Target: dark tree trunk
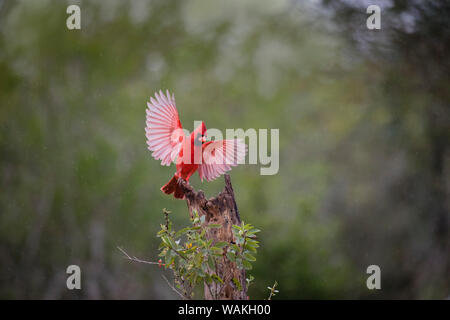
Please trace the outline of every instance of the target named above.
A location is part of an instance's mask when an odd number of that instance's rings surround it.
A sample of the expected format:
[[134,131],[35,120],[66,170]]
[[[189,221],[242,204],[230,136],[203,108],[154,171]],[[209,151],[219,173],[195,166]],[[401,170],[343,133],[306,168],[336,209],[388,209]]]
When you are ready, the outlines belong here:
[[[188,183],[180,179],[179,182],[183,187],[191,219],[194,209],[198,212],[199,216],[205,216],[205,224],[221,224],[222,228],[208,228],[206,235],[207,239],[212,239],[214,243],[221,241],[225,241],[231,243],[235,240],[233,236],[232,225],[241,225],[241,221],[238,209],[235,201],[234,194],[229,175],[225,175],[225,189],[214,198],[206,199],[203,191],[196,192]],[[247,299],[247,294],[245,270],[238,269],[234,262],[227,260],[225,251],[223,257],[218,259],[217,270],[211,270],[223,279],[224,285],[214,283],[209,286],[205,285],[205,299],[210,300],[216,299],[235,300],[243,300]],[[233,278],[238,280],[243,290],[239,290],[233,281]]]

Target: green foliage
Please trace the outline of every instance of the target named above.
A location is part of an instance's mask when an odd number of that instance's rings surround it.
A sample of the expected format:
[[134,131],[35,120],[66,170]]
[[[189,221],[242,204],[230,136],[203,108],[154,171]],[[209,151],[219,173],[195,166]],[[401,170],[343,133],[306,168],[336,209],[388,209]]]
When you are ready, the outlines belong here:
[[[221,224],[205,224],[205,218],[194,211],[191,218],[191,226],[176,231],[169,217],[170,212],[164,209],[165,221],[157,235],[161,240],[159,247],[161,263],[166,269],[170,269],[173,273],[175,287],[179,290],[179,294],[186,299],[190,299],[194,297],[196,286],[200,284],[210,287],[211,283],[224,284],[223,280],[217,273],[217,263],[225,263],[227,259],[235,263],[238,269],[252,270],[252,263],[256,261],[255,255],[259,246],[255,236],[261,230],[254,228],[251,224],[233,225],[232,227],[235,243],[224,242],[214,242],[206,238],[207,229],[220,228]],[[242,291],[242,285],[237,279],[233,278],[233,284]],[[253,281],[254,277],[250,275],[247,279],[247,286]]]
[[[263,231],[258,238],[261,245],[251,271],[258,281],[251,284],[249,295],[253,299],[264,299],[267,285],[275,278],[283,289],[276,298],[300,299],[411,298],[443,298],[450,292],[448,240],[449,133],[449,50],[448,6],[442,1],[387,1],[384,9],[382,31],[365,30],[363,1],[332,1],[323,16],[322,5],[308,1],[234,0],[213,2],[209,0],[81,1],[82,30],[70,31],[66,29],[67,1],[2,1],[0,7],[0,297],[12,299],[121,299],[163,299],[176,297],[157,274],[130,265],[117,251],[116,246],[131,248],[141,257],[156,251],[161,240],[153,235],[159,230],[160,208],[171,206],[173,227],[187,225],[186,203],[161,194],[160,189],[174,173],[174,167],[162,167],[146,150],[144,126],[146,101],[159,88],[174,91],[183,127],[192,130],[194,120],[204,120],[208,128],[280,128],[280,171],[275,176],[260,176],[260,165],[240,165],[231,171],[236,200],[245,220],[256,222]],[[64,271],[69,264],[79,264],[90,286],[83,290],[66,290]],[[383,279],[391,279],[380,292],[367,291],[365,267],[375,262],[383,266]],[[203,184],[195,174],[189,182],[210,197],[223,189],[223,178]],[[348,6],[360,6],[346,15]],[[330,16],[334,14],[340,19],[335,25]],[[412,28],[401,33],[401,25]]]
[[230,246],[226,256],[232,261],[236,263],[239,268],[248,270],[252,270],[252,262],[256,261],[256,258],[252,255],[257,252],[257,248],[259,247],[259,242],[255,239],[257,233],[261,231],[255,228],[250,224],[243,223],[242,226],[234,225],[232,227],[233,234],[235,239],[235,243]]

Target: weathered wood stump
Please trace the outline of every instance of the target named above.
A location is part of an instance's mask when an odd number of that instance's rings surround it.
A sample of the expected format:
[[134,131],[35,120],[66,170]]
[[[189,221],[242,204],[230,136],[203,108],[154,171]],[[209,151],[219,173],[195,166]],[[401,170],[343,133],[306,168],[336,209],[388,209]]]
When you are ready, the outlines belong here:
[[[225,182],[224,190],[215,197],[206,200],[204,193],[201,190],[197,192],[185,181],[181,179],[179,181],[183,188],[191,218],[195,209],[200,217],[205,215],[205,224],[221,224],[222,228],[208,228],[206,235],[207,239],[212,239],[214,243],[221,241],[225,241],[231,243],[235,241],[232,230],[232,225],[241,225],[241,221],[238,209],[235,201],[233,188],[231,183],[230,176],[224,174]],[[205,299],[210,300],[216,299],[227,300],[243,300],[247,299],[246,277],[245,270],[238,269],[236,264],[226,258],[226,252],[224,252],[223,257],[218,260],[217,269],[210,272],[215,272],[223,279],[224,285],[214,283],[208,287],[205,283]],[[242,290],[239,290],[233,281],[233,277],[241,283]]]

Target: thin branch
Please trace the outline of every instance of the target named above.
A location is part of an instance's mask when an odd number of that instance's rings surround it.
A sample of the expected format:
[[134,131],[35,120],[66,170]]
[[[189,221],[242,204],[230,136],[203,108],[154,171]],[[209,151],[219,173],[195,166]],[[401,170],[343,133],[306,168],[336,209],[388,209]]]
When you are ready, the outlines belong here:
[[175,249],[172,247],[169,248],[172,250],[183,259],[186,261],[188,261],[188,259]]
[[278,284],[276,280],[274,284],[270,289],[270,294],[267,300],[271,300],[272,297],[276,295],[274,294],[279,291],[274,288],[276,288]]
[[179,295],[180,295],[181,298],[184,299],[188,300],[188,298],[186,297],[175,288],[168,280],[163,274],[162,276],[167,283],[169,287]]
[[126,253],[122,248],[118,247],[116,248],[118,249],[124,254],[127,259],[133,261],[146,264],[157,265],[164,265],[158,262],[155,262],[142,260],[134,256],[131,256]]
[[[142,260],[134,256],[131,256],[122,249],[123,248],[117,247],[125,256],[127,259],[132,261],[146,264],[157,265],[164,265],[160,263],[159,262],[155,262]],[[172,290],[176,292],[182,299],[187,299],[187,297],[186,297],[175,288],[168,280],[163,274],[162,276]]]

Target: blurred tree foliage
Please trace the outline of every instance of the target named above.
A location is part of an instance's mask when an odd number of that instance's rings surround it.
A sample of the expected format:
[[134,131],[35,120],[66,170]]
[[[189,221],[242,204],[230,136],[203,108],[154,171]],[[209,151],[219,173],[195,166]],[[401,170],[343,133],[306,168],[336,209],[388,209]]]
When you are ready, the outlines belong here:
[[[73,31],[66,29],[66,1],[0,1],[0,298],[177,298],[160,276],[162,270],[125,261],[115,246],[122,246],[129,253],[152,261],[157,255],[157,230],[162,219],[161,208],[169,208],[176,226],[188,224],[187,204],[163,195],[159,189],[169,179],[175,168],[161,167],[146,149],[144,130],[146,100],[159,88],[174,90],[183,127],[192,130],[193,120],[204,120],[209,128],[280,128],[280,172],[274,176],[260,176],[258,165],[239,166],[232,171],[233,184],[242,218],[263,230],[259,238],[261,245],[253,272],[255,282],[250,291],[250,298],[266,298],[265,288],[278,279],[280,293],[276,298],[443,298],[449,295],[449,128],[449,8],[445,2],[382,1],[382,31],[370,31],[365,28],[366,9],[340,0],[322,4],[284,1],[80,1],[82,30]],[[372,263],[382,267],[382,291],[369,291],[366,287],[366,267]],[[77,263],[82,269],[82,291],[66,290],[66,266]],[[191,183],[211,196],[223,188],[223,179],[202,185],[196,176]]]
[[[395,0],[391,1],[377,1],[382,13],[382,29],[376,32],[353,27],[364,19],[364,4],[344,1],[326,1],[327,6],[333,12],[341,32],[350,43],[353,54],[364,59],[370,70],[371,91],[375,98],[369,112],[373,114],[385,112],[385,123],[375,132],[370,132],[370,140],[376,140],[377,149],[373,144],[365,148],[367,167],[371,168],[372,181],[361,189],[370,190],[370,197],[356,204],[344,201],[342,197],[335,197],[334,209],[339,208],[349,216],[343,237],[350,244],[358,242],[360,246],[372,248],[366,257],[359,255],[357,250],[351,249],[354,260],[363,265],[375,260],[383,261],[383,266],[388,272],[384,278],[385,298],[436,298],[449,296],[450,286],[450,225],[448,196],[450,192],[450,58],[450,3],[446,1],[416,1]],[[361,182],[361,172],[355,171],[357,163],[356,159],[347,162],[336,181],[342,191],[359,188],[358,184],[342,188],[353,174],[356,181]],[[384,227],[382,231],[369,227],[381,221]],[[348,148],[359,141],[346,140]]]

